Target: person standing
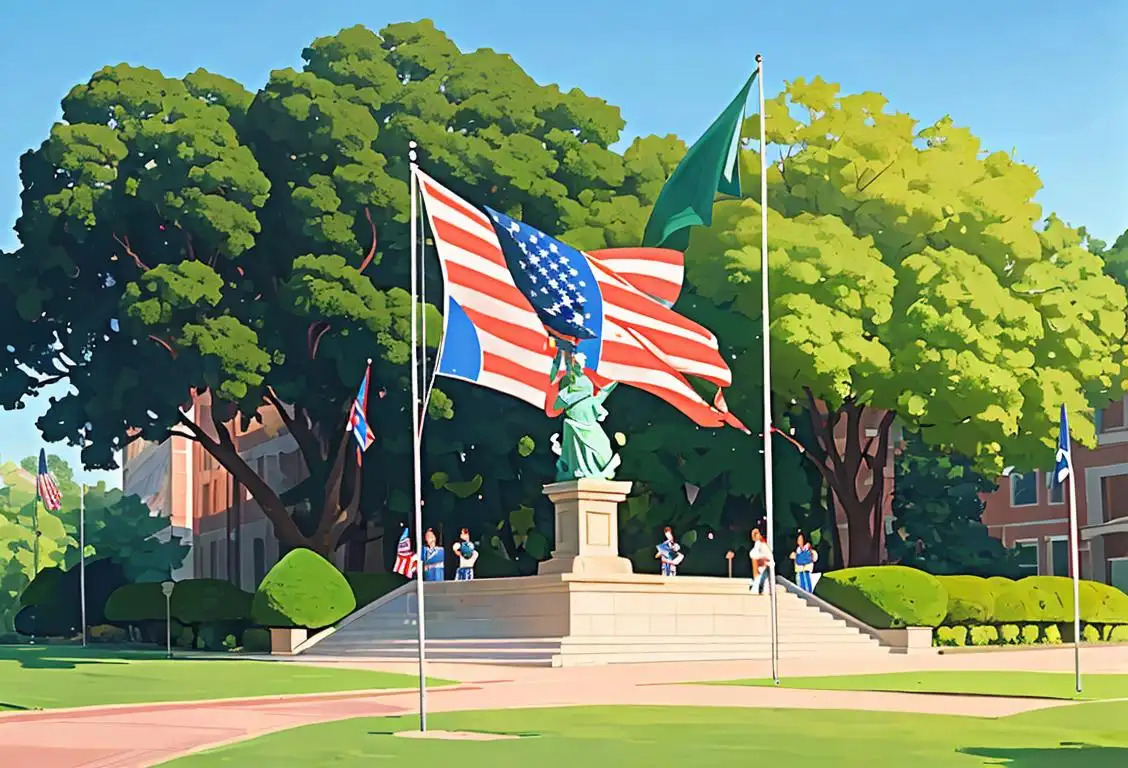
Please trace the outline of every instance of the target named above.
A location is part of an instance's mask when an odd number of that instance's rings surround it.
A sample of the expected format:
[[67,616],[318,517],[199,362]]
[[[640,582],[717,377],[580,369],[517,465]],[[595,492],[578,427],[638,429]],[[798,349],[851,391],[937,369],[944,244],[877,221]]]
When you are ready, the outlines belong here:
[[470,538],[470,531],[466,528],[462,528],[460,532],[460,540],[453,545],[454,552],[458,555],[459,563],[456,573],[456,581],[462,581],[474,580],[474,570],[479,554]]
[[657,546],[656,558],[661,561],[661,575],[666,576],[677,576],[677,566],[684,560],[684,554],[680,552],[680,545],[675,540],[672,528],[664,527],[664,541]]
[[428,529],[425,534],[425,545],[423,551],[423,578],[425,582],[439,582],[445,580],[445,550],[438,545],[436,535],[432,529]]
[[758,594],[763,594],[765,587],[770,584],[774,562],[772,553],[758,528],[752,530],[751,537],[753,544],[749,554],[752,566],[754,583]]
[[818,558],[817,552],[806,542],[804,534],[800,532],[797,537],[797,549],[789,555],[794,562],[799,587],[808,592],[813,592],[812,577],[814,565]]

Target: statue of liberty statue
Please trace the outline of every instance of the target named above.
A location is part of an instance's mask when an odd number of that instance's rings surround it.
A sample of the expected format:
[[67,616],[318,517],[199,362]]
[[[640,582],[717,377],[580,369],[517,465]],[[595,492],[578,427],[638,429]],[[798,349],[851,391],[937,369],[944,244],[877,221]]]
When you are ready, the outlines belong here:
[[622,458],[614,452],[610,440],[600,425],[608,415],[604,402],[618,384],[614,381],[596,393],[594,383],[584,372],[584,353],[561,347],[557,352],[550,375],[552,381],[556,381],[563,365],[564,372],[559,382],[559,389],[549,411],[550,415],[563,414],[563,434],[553,434],[551,440],[553,452],[558,455],[556,481],[562,481],[589,478],[612,480]]

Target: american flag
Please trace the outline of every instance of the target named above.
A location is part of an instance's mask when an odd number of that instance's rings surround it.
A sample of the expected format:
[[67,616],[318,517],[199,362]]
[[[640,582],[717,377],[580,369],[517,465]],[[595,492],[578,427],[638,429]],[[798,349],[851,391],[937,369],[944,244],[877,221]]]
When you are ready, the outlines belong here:
[[374,433],[366,418],[366,414],[369,384],[369,379],[371,360],[369,360],[366,366],[364,377],[350,410],[348,426],[357,442],[357,463],[361,462],[362,454],[374,441]]
[[394,566],[393,571],[409,579],[414,578],[416,567],[416,561],[415,554],[412,548],[408,529],[405,526],[397,545],[397,554]]
[[613,381],[634,386],[662,398],[701,426],[718,427],[726,424],[748,431],[725,407],[723,396],[708,404],[684,378],[690,374],[722,388],[731,385],[731,372],[719,353],[717,339],[706,329],[669,308],[680,292],[684,270],[681,253],[667,249],[615,249],[586,254],[498,211],[471,205],[416,169],[447,289],[444,337],[437,373],[501,391],[547,411],[556,396],[550,379],[557,336],[572,341],[587,373],[600,388]]
[[62,496],[55,479],[48,469],[45,450],[41,449],[39,456],[39,462],[36,483],[37,495],[47,510],[55,511],[61,508]]

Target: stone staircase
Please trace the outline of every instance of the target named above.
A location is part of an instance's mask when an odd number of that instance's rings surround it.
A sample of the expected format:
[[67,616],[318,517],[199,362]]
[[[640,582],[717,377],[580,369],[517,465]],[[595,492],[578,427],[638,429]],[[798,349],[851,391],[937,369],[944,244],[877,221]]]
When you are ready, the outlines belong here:
[[[771,652],[769,597],[749,593],[747,580],[680,577],[673,579],[633,574],[624,577],[584,578],[570,575],[425,584],[426,654],[430,661],[532,666],[562,666],[703,660],[768,660]],[[311,638],[297,651],[320,659],[413,660],[418,657],[416,588],[411,582],[346,618],[336,627]],[[777,587],[779,658],[793,659],[830,654],[847,657],[890,653],[869,628],[782,579]]]

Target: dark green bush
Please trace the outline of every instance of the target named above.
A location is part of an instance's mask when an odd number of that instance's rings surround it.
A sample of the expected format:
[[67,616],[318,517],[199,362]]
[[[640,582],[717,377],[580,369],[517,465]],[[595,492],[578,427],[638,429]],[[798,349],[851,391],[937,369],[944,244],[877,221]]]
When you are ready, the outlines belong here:
[[307,549],[296,549],[284,556],[270,571],[263,580],[253,598],[251,614],[256,624],[267,627],[320,629],[329,626],[356,609],[356,600],[348,581],[334,566],[321,556]]
[[267,653],[271,651],[271,640],[269,630],[257,627],[253,627],[248,629],[244,632],[243,639],[243,647],[246,652]]
[[902,566],[888,565],[872,567],[850,568],[823,574],[816,587],[816,595],[873,627],[881,629],[914,626],[938,627],[947,613],[948,603],[947,593],[936,577],[919,570]]
[[53,602],[40,605],[30,605],[20,609],[14,618],[14,628],[21,635],[40,637],[70,638],[80,633],[80,620],[74,611],[68,611]]
[[955,575],[936,577],[947,593],[947,608],[944,623],[948,625],[963,624],[982,624],[993,621],[995,604],[994,590],[988,580],[977,576]]
[[390,573],[345,572],[344,576],[353,592],[357,608],[365,606],[406,583],[405,579],[400,574]]
[[[55,568],[46,569],[40,572],[24,591],[20,601],[23,608],[17,616],[16,623],[17,631],[27,630],[37,636],[54,637],[69,637],[81,633],[82,620],[81,597],[81,569],[77,566],[65,571]],[[86,618],[88,627],[106,623],[105,606],[109,597],[125,580],[121,565],[108,559],[89,561],[86,566]]]
[[159,583],[140,583],[122,585],[109,596],[105,606],[105,615],[107,620],[119,625],[130,624],[139,624],[143,622],[154,621],[164,622],[166,618],[166,601]]
[[171,599],[172,616],[184,625],[198,628],[203,625],[230,622],[244,622],[249,619],[253,595],[240,589],[229,582],[216,579],[192,579],[176,583]]

